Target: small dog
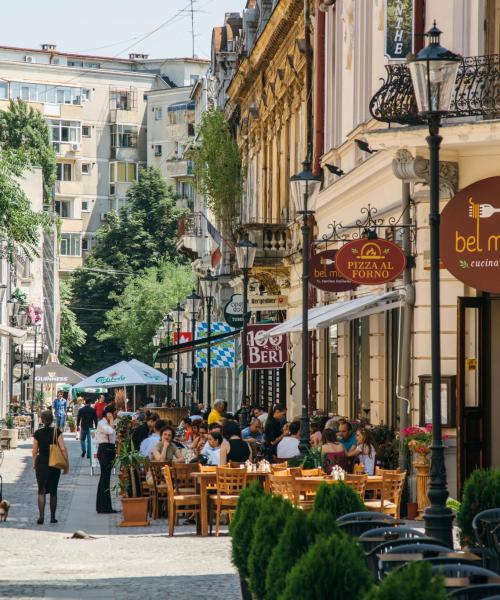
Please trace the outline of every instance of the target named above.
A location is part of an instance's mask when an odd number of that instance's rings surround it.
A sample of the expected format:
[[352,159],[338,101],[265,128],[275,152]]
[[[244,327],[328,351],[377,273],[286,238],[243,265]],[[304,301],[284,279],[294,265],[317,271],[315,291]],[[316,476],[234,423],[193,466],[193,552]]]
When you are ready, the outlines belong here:
[[8,513],[9,513],[10,503],[6,500],[2,500],[0,503],[0,522],[4,522],[7,521]]

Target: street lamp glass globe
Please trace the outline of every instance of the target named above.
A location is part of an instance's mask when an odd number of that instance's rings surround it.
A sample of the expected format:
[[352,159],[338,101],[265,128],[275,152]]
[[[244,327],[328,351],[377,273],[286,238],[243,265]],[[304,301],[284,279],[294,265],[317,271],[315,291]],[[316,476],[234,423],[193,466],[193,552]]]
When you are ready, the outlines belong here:
[[415,56],[409,58],[408,63],[419,113],[430,115],[444,114],[449,111],[451,102],[455,88],[456,79],[461,57],[441,46],[440,41],[441,32],[435,25],[426,33],[429,41],[428,45]]
[[203,295],[205,299],[213,298],[215,291],[215,287],[217,282],[217,278],[209,271],[206,276],[200,279],[200,284]]
[[304,161],[303,166],[303,170],[290,178],[290,195],[296,213],[302,213],[306,210],[309,212],[314,212],[316,208],[318,193],[320,189],[322,180],[321,176],[314,175],[310,169],[310,162]]
[[157,334],[155,335],[154,335],[152,339],[154,347],[159,347],[161,339],[159,335]]
[[177,323],[179,325],[181,319],[184,312],[184,310],[180,304],[179,302],[176,307],[173,310],[172,308],[172,312]]
[[236,245],[236,254],[238,266],[241,269],[251,269],[253,266],[256,254],[257,249],[256,245],[246,238],[242,238]]
[[187,302],[187,307],[190,311],[192,315],[196,315],[199,311],[201,307],[202,299],[197,293],[193,290],[191,294],[186,298]]

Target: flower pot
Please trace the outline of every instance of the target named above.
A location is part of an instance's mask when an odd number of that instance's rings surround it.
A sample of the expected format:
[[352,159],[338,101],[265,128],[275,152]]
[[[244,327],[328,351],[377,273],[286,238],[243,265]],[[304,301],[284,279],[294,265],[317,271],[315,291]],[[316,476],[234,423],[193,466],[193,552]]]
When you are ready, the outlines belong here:
[[122,502],[123,520],[120,524],[121,527],[142,526],[150,525],[147,517],[148,513],[148,505],[149,499],[146,497],[140,497],[138,498],[122,498]]
[[14,429],[8,429],[4,430],[3,437],[9,439],[10,439],[10,449],[14,449],[17,448],[18,442],[18,435],[19,433],[17,428],[12,428]]

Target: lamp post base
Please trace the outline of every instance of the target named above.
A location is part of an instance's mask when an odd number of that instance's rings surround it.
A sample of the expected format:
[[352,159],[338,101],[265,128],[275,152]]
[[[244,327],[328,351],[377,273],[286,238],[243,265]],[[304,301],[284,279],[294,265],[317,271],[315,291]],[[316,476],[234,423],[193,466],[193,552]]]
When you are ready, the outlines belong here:
[[426,535],[440,541],[448,547],[453,548],[453,524],[454,516],[452,510],[446,507],[436,507],[428,506],[424,513],[425,531]]

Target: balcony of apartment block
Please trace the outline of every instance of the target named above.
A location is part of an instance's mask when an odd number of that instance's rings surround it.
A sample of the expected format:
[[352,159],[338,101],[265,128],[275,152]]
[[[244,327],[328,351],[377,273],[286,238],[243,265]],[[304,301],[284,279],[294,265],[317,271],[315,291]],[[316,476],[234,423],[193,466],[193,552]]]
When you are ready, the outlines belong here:
[[71,196],[78,195],[81,191],[81,180],[70,180],[66,181],[55,181],[55,193],[60,195]]
[[204,230],[203,225],[204,217],[201,212],[191,212],[182,216],[178,223],[177,236],[177,241],[176,245],[177,251],[186,255],[192,260],[194,260],[203,254],[204,234]]
[[166,178],[175,178],[188,177],[193,175],[193,164],[191,160],[183,159],[178,160],[175,159],[171,160],[167,160],[165,164],[166,166]]
[[69,159],[75,159],[81,157],[81,142],[61,142],[52,142],[53,149],[58,157]]
[[166,135],[166,139],[171,140],[187,140],[195,135],[195,131],[194,124],[190,123],[183,123],[179,124],[170,124],[166,125],[165,131]]
[[137,90],[132,87],[128,88],[111,88],[109,97],[110,115],[110,119],[111,123],[120,123],[124,124],[131,123],[136,123],[140,122],[137,105]]
[[253,219],[249,219],[242,223],[241,228],[248,234],[249,240],[255,244],[257,248],[255,260],[255,264],[264,266],[266,265],[281,264],[281,261],[290,253],[291,243],[291,238],[289,226],[290,222],[283,219],[269,219],[265,220]]
[[83,265],[83,256],[71,256],[59,255],[59,272],[70,272],[75,270]]
[[83,226],[83,220],[80,218],[71,218],[61,217],[60,224],[61,222],[61,233],[81,233]]

